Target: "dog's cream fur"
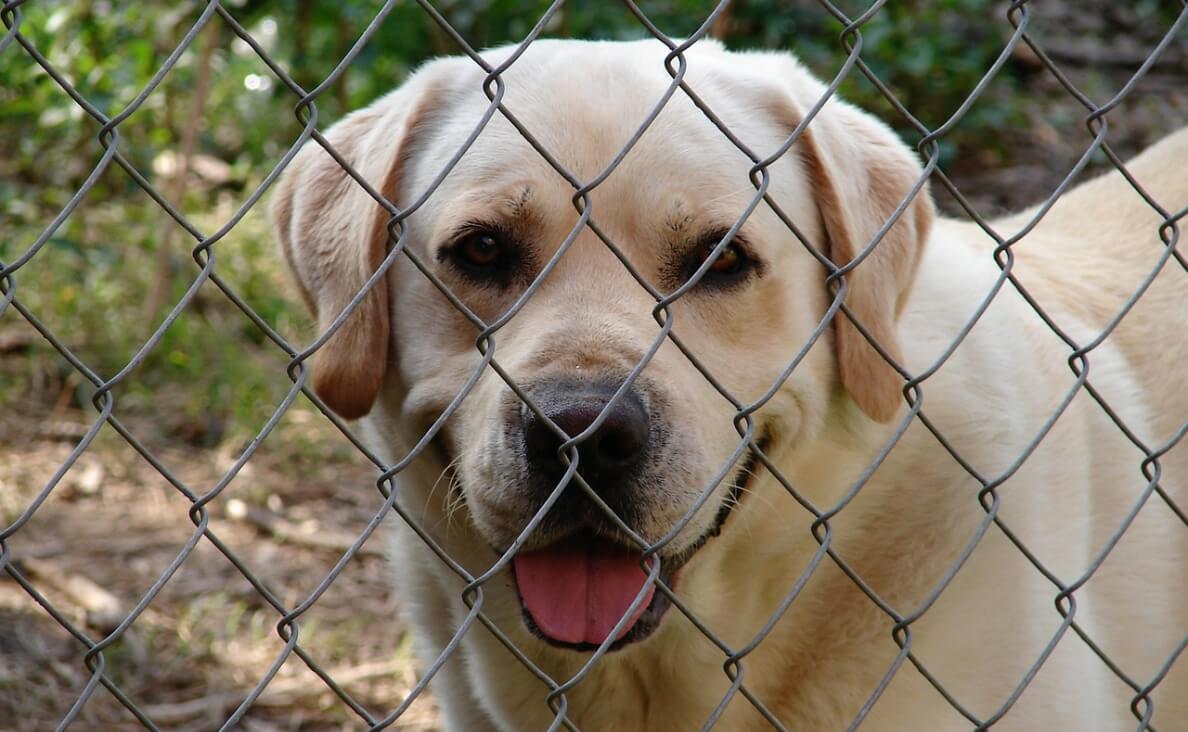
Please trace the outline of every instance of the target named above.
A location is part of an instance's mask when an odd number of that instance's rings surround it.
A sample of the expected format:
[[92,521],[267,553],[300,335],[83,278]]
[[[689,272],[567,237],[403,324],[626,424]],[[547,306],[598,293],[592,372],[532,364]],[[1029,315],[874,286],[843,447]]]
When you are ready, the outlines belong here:
[[[1074,384],[1069,348],[1007,282],[952,356],[921,385],[924,414],[963,460],[996,488],[1000,521],[1063,583],[1074,583],[1091,567],[1145,490],[1141,453],[1083,388],[1031,453],[1029,449]],[[359,423],[371,447],[392,463],[402,460],[479,364],[475,328],[403,255],[314,360],[315,386],[328,405]],[[976,481],[916,418],[855,498],[830,521],[829,546],[898,614],[914,617],[986,518]],[[913,655],[968,711],[984,719],[1002,707],[1061,626],[1054,587],[993,524],[950,584],[909,629]],[[768,453],[795,490],[823,511],[840,502],[906,416],[901,379],[841,315],[755,418],[773,437]],[[645,276],[656,281],[672,242],[736,221],[751,197],[750,162],[679,90],[619,168],[591,193],[592,217]],[[891,621],[826,557],[770,632],[743,660],[746,687],[790,730],[844,730],[897,658]],[[911,374],[925,372],[949,348],[999,278],[991,239],[974,224],[935,218],[925,188],[848,280],[847,303],[855,316]],[[1116,172],[1069,190],[1014,248],[1013,275],[1046,314],[1078,344],[1090,343],[1113,320],[1164,254],[1157,215]],[[707,294],[695,288],[673,306],[674,333],[743,404],[759,399],[808,338],[828,306],[825,269],[764,203],[741,228],[765,268],[742,288]],[[507,109],[581,182],[601,173],[669,84],[659,43],[535,42],[505,75]],[[487,570],[535,510],[516,489],[520,466],[505,417],[519,401],[488,367],[435,442],[397,477],[403,509],[475,576]],[[518,382],[558,373],[624,376],[658,334],[650,297],[589,229],[583,229],[538,291],[496,335],[496,361]],[[831,100],[788,153],[771,166],[771,197],[812,244],[840,265],[856,256],[913,187],[921,165],[885,126],[854,107]],[[408,219],[407,245],[478,317],[494,322],[523,291],[523,282],[500,292],[461,280],[434,254],[453,229],[469,220],[505,220],[547,262],[577,221],[572,189],[498,112],[446,180]],[[742,649],[763,627],[818,552],[810,514],[761,468],[720,534],[697,552],[676,581],[676,594],[726,645]],[[1188,633],[1188,528],[1153,494],[1097,572],[1074,593],[1077,623],[1138,685],[1149,683]],[[430,62],[394,93],[337,123],[327,137],[378,191],[401,207],[417,203],[484,113],[483,73],[472,61],[452,58]],[[300,152],[277,187],[273,210],[284,254],[323,329],[335,318],[386,254],[388,214],[313,143]],[[569,717],[583,730],[698,730],[729,689],[722,651],[673,608],[652,637],[605,656],[568,695]],[[1088,382],[1142,443],[1154,450],[1183,432],[1188,410],[1188,274],[1174,258],[1089,358]],[[654,541],[675,524],[739,445],[731,407],[668,341],[640,376],[665,402],[674,432],[658,497],[639,490],[649,518],[634,529]],[[823,86],[785,54],[733,54],[705,41],[688,52],[688,84],[758,157],[773,153],[823,92]],[[451,732],[544,730],[552,719],[544,685],[477,624],[432,682]],[[995,729],[1112,730],[1134,727],[1129,690],[1070,628]],[[423,663],[435,659],[466,615],[461,581],[403,524],[394,543],[400,590]],[[907,661],[869,713],[863,729],[898,731],[972,728]],[[574,674],[589,655],[550,647],[526,631],[515,591],[505,571],[486,584],[482,609],[539,667],[560,683]],[[1188,131],[1180,131],[1129,163],[1127,169],[1165,210],[1188,206]],[[1154,724],[1161,730],[1188,729],[1188,665],[1182,657],[1154,692]],[[1160,457],[1160,486],[1182,508],[1188,505],[1188,439]],[[743,731],[770,728],[748,701],[736,694],[716,728]],[[684,547],[707,528],[726,494],[720,486],[670,548]],[[1035,218],[1034,209],[992,224],[1010,238]]]

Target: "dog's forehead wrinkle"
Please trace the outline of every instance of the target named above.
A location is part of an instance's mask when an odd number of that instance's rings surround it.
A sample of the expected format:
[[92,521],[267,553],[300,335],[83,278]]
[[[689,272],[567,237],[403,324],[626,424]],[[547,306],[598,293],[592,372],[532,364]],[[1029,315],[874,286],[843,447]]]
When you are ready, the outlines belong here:
[[666,218],[666,224],[668,229],[677,234],[685,234],[691,227],[695,216],[689,210],[689,202],[684,196],[678,194],[670,196],[669,211]]
[[[574,83],[569,73],[559,74],[550,68],[525,68],[521,79],[509,79],[505,102],[528,133],[573,176],[585,182],[603,174],[609,164],[629,145],[630,149],[612,177],[625,177],[634,180],[685,160],[705,163],[729,161],[741,171],[740,180],[747,185],[745,174],[751,164],[750,159],[697,110],[684,94],[673,95],[637,139],[640,128],[661,98],[671,79],[658,65],[654,73],[642,73],[636,65],[619,59],[603,93],[595,93],[584,78],[580,84]],[[515,152],[520,160],[545,162],[524,138],[523,133],[501,118],[494,118],[481,133],[493,149]],[[745,139],[773,147],[781,142],[776,129],[767,130],[756,115],[727,120],[734,127],[743,130]],[[719,99],[730,90],[706,82],[704,91]],[[479,157],[481,153],[467,153],[467,157]],[[657,165],[658,158],[663,158],[665,166]]]
[[509,207],[516,213],[520,213],[533,197],[533,191],[531,183],[520,184],[518,194],[508,198]]

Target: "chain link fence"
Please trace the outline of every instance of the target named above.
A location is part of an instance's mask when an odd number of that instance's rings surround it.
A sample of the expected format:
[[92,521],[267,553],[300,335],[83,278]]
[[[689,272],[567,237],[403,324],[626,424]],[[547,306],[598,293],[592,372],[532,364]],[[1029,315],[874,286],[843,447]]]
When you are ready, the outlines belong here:
[[[687,51],[705,39],[728,10],[729,1],[716,5],[695,33],[682,40],[665,35],[638,4],[623,0],[641,29],[670,50],[664,64],[672,82],[613,161],[590,181],[576,176],[504,106],[505,75],[564,5],[554,2],[513,52],[497,65],[485,60],[451,24],[447,13],[426,0],[416,3],[486,76],[482,89],[491,103],[478,127],[417,200],[402,210],[373,187],[322,134],[317,101],[348,69],[397,3],[386,2],[328,77],[311,89],[301,87],[237,19],[234,8],[212,0],[148,83],[120,113],[110,117],[79,91],[22,32],[24,0],[7,0],[0,11],[6,30],[0,41],[0,53],[37,63],[101,127],[97,138],[105,151],[87,178],[40,236],[9,262],[0,262],[0,316],[25,320],[93,389],[94,420],[37,494],[0,533],[0,569],[78,643],[78,660],[88,669],[88,680],[59,723],[63,729],[80,720],[95,695],[108,693],[145,729],[169,728],[151,714],[151,700],[136,698],[109,665],[112,649],[147,611],[199,546],[208,545],[222,554],[272,609],[283,647],[253,686],[238,691],[238,703],[217,728],[240,726],[284,665],[298,658],[348,710],[348,728],[382,729],[400,725],[468,633],[489,632],[549,689],[540,698],[555,714],[551,729],[579,729],[580,720],[569,716],[568,695],[608,653],[612,634],[570,678],[551,678],[485,611],[484,587],[501,573],[571,482],[642,546],[651,583],[718,648],[729,687],[701,728],[713,728],[731,702],[752,705],[773,729],[788,729],[743,674],[748,660],[821,565],[835,565],[884,615],[898,652],[847,728],[858,728],[904,667],[912,665],[973,729],[988,729],[1007,715],[1059,644],[1079,638],[1132,693],[1131,710],[1138,730],[1188,729],[1183,721],[1158,716],[1152,695],[1182,655],[1188,635],[1168,655],[1157,674],[1139,677],[1116,663],[1077,618],[1076,591],[1089,581],[1147,503],[1161,502],[1188,528],[1188,517],[1161,483],[1161,460],[1183,440],[1188,420],[1163,444],[1145,444],[1088,379],[1092,353],[1107,339],[1163,268],[1188,273],[1188,261],[1178,247],[1181,222],[1188,210],[1168,211],[1131,176],[1111,146],[1109,117],[1169,48],[1185,42],[1188,9],[1184,9],[1123,87],[1106,102],[1095,102],[1075,86],[1029,32],[1030,3],[1015,0],[1004,7],[1000,22],[1009,23],[1013,33],[995,62],[945,123],[932,129],[919,122],[863,60],[863,30],[884,8],[880,0],[856,15],[822,0],[820,10],[836,19],[844,62],[821,98],[778,150],[765,158],[746,146],[686,81]],[[545,277],[583,231],[593,231],[655,301],[656,338],[595,421],[579,435],[565,435],[560,452],[569,467],[518,540],[487,571],[477,576],[467,571],[421,527],[416,511],[397,502],[397,477],[427,450],[483,374],[492,369],[540,420],[554,424],[497,361],[496,335],[538,291]],[[911,127],[925,170],[880,232],[852,262],[841,268],[814,254],[830,271],[827,282],[833,300],[825,317],[770,391],[753,404],[739,401],[673,332],[672,305],[692,288],[758,205],[779,206],[768,194],[770,166],[789,151],[845,78],[862,74]],[[659,552],[694,513],[662,540],[649,545],[620,520],[578,472],[581,442],[596,430],[665,343],[674,344],[734,408],[738,446],[693,508],[700,508],[740,461],[751,455],[753,470],[770,472],[812,516],[811,532],[819,548],[761,633],[740,648],[722,641],[660,577]],[[843,303],[847,276],[873,249],[928,182],[947,192],[996,245],[993,257],[1001,275],[958,337],[929,370],[911,374],[898,365],[909,410],[880,454],[837,505],[815,507],[768,456],[755,413],[774,395],[835,317],[850,319],[886,359],[891,359]],[[192,284],[122,369],[108,378],[98,373],[21,301],[21,270],[37,256],[105,172],[118,167],[194,241]],[[249,46],[291,96],[302,131],[260,183],[218,229],[207,230],[194,223],[127,155],[138,142],[121,137],[121,127],[154,93],[207,24],[221,24]],[[22,531],[105,427],[115,431],[187,501],[193,529],[164,571],[104,636],[94,636],[44,594],[17,547]],[[390,217],[388,254],[353,298],[307,348],[294,345],[260,316],[219,271],[219,244],[265,195],[305,144],[323,147]],[[489,323],[470,311],[417,255],[407,247],[407,217],[433,195],[488,122],[497,115],[508,121],[569,185],[579,222],[511,309]],[[329,341],[401,257],[411,261],[475,326],[480,364],[412,450],[394,465],[383,460],[310,387],[307,361]],[[117,410],[120,389],[181,315],[213,285],[287,358],[291,388],[266,423],[212,486],[201,491],[175,474]],[[381,474],[375,485],[385,500],[363,529],[350,537],[332,568],[302,598],[281,597],[212,526],[212,508],[230,500],[230,487],[301,394],[310,400]],[[689,282],[667,294],[656,289],[600,226],[589,194],[607,179],[675,95],[685,95],[751,162],[752,197],[746,210]],[[385,521],[406,521],[464,583],[469,612],[438,658],[427,666],[404,698],[378,709],[357,699],[301,641],[302,620],[360,554]],[[997,476],[979,472],[931,421],[922,405],[926,380],[941,369],[1001,290],[1016,290],[1066,346],[1073,380],[1057,409],[1011,467]],[[966,546],[918,608],[896,608],[870,586],[834,547],[832,523],[854,500],[912,423],[923,425],[976,482],[984,517]],[[1087,340],[1067,334],[1015,274],[1013,245],[1025,237],[1096,156],[1105,155],[1158,217],[1164,250],[1150,275],[1095,337]],[[1060,183],[1017,234],[1005,236],[977,211],[940,167],[940,142],[975,104],[1008,60],[1024,48],[1081,106],[1091,141]],[[1089,558],[1084,573],[1071,579],[1048,567],[1000,516],[998,490],[1031,455],[1078,394],[1093,398],[1142,456],[1136,463],[1147,483],[1100,552]],[[987,715],[966,707],[913,649],[913,631],[991,531],[1001,532],[1049,583],[1057,622],[1047,642],[1000,706]]]

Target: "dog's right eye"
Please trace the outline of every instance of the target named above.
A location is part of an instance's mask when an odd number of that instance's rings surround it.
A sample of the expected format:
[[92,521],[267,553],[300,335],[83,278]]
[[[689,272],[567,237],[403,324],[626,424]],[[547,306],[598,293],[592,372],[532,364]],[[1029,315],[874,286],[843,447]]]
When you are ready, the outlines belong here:
[[482,232],[467,237],[457,245],[457,256],[463,259],[469,266],[481,268],[493,266],[500,260],[502,253],[502,247],[500,241],[490,233]]
[[464,277],[480,284],[495,284],[503,288],[510,283],[518,267],[520,258],[518,250],[505,233],[493,228],[475,227],[463,233],[438,253],[438,260],[447,262]]

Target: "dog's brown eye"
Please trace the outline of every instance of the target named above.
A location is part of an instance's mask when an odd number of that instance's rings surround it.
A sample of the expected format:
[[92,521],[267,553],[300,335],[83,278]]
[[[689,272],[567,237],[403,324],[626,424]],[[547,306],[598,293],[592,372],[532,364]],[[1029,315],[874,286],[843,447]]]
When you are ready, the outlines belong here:
[[511,233],[499,227],[475,223],[466,226],[450,243],[439,250],[437,256],[438,260],[449,264],[454,272],[474,284],[482,286],[493,285],[502,288],[511,284],[526,265],[531,263],[530,258],[526,258],[524,248]]
[[[736,244],[729,244],[718,256],[711,265],[707,272],[717,274],[734,274],[740,271],[744,264],[745,256]],[[710,246],[704,250],[702,260],[708,259],[714,247]]]
[[491,267],[499,263],[503,252],[503,248],[499,240],[492,234],[484,232],[478,232],[469,236],[457,245],[456,250],[457,256],[461,257],[469,265],[480,268]]
[[[763,275],[763,263],[752,254],[749,245],[741,233],[736,233],[732,239],[709,264],[695,285],[700,291],[723,291],[744,285],[753,275]],[[710,231],[697,239],[686,249],[672,260],[670,284],[675,289],[689,283],[700,268],[705,266],[711,255],[729,233],[727,228]]]

